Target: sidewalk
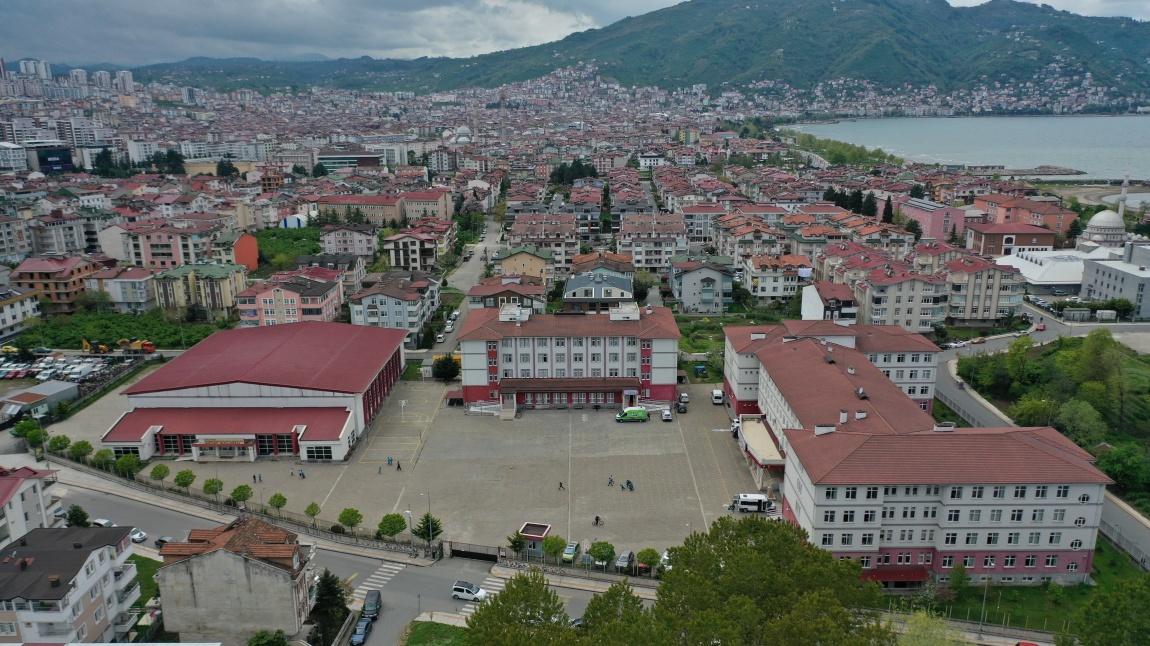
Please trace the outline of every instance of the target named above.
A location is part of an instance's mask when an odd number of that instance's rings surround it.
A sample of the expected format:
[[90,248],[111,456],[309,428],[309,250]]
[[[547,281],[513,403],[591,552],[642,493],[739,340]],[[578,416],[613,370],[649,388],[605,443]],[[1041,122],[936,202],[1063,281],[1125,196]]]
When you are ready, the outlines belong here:
[[[224,524],[229,523],[235,519],[235,515],[214,512],[194,505],[139,491],[102,478],[72,469],[58,463],[46,464],[35,460],[31,454],[24,453],[0,456],[0,463],[16,467],[25,466],[41,469],[47,468],[57,471],[57,481],[68,486],[119,497]],[[431,566],[434,560],[413,557],[400,553],[332,542],[299,533],[301,542],[315,545],[318,549],[418,566]],[[263,518],[270,523],[275,520]],[[152,558],[157,557],[148,554],[143,554]],[[138,545],[136,551],[141,552]]]
[[[548,584],[552,586],[586,591],[598,594],[606,591],[612,584],[605,581],[558,575],[544,574]],[[658,589],[639,585],[632,585],[632,591],[638,598],[654,602]],[[491,568],[491,575],[503,579],[508,579],[521,572],[522,570],[496,565]]]

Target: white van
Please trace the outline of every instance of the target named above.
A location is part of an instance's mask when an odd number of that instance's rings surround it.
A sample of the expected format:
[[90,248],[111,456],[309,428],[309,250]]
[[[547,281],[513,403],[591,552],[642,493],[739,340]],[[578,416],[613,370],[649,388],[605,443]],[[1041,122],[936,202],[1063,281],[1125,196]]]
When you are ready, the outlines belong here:
[[711,396],[711,400],[713,404],[718,405],[722,405],[724,402],[724,392],[720,389],[712,390]]
[[765,512],[773,508],[773,503],[765,494],[743,493],[734,497],[730,506],[731,510],[745,513],[754,512]]

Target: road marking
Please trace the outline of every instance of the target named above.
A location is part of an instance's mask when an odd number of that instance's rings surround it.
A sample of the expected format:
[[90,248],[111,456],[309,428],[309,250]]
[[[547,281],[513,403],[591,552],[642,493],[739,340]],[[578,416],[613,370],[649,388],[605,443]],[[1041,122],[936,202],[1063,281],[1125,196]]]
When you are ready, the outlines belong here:
[[340,473],[336,480],[333,484],[320,504],[321,509],[324,506],[338,485],[346,471],[347,471],[348,465],[344,465],[342,468]]
[[708,524],[706,518],[706,513],[691,460],[684,433],[681,422],[677,424],[684,451],[684,455],[688,464],[688,466],[703,522],[703,526],[700,531],[706,531]]
[[365,579],[354,591],[352,595],[352,600],[358,605],[362,603],[366,595],[369,590],[380,590],[397,574],[401,571],[406,568],[405,564],[390,562],[384,562],[381,566]]
[[[493,595],[497,594],[503,590],[506,584],[506,580],[495,576],[489,576],[481,582],[479,587],[488,591],[489,595]],[[478,602],[469,602],[460,609],[459,614],[469,616],[474,613],[478,606]]]
[[406,490],[406,484],[401,489],[401,491],[394,505],[392,511],[393,513],[397,511],[400,503]]
[[569,414],[569,443],[568,448],[569,458],[568,465],[567,488],[568,524],[567,535],[570,536],[572,531],[572,496],[573,484],[572,480],[573,468],[573,416]]
[[344,581],[349,585],[358,577],[359,573],[357,572],[352,574]]

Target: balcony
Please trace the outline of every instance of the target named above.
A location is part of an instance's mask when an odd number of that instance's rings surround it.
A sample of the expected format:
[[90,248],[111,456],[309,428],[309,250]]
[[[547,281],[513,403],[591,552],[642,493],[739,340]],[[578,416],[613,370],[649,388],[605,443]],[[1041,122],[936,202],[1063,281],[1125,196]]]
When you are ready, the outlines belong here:
[[139,613],[134,611],[120,613],[113,618],[112,622],[114,630],[116,634],[124,634],[131,630],[139,620]]
[[123,589],[117,591],[117,601],[122,606],[129,606],[140,598],[140,589],[138,583],[134,577],[130,579],[131,583]]
[[129,561],[123,565],[114,569],[113,574],[116,589],[126,589],[129,583],[135,582],[137,574],[137,568],[135,563]]
[[[37,633],[42,637],[56,637],[71,636],[74,632],[74,628],[71,623],[36,623]],[[75,640],[69,639],[59,640],[57,641],[70,642]]]

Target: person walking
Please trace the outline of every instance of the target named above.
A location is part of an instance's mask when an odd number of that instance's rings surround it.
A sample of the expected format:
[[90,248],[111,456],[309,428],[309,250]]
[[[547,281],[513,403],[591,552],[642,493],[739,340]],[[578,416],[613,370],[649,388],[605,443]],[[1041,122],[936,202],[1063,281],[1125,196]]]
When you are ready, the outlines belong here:
[[382,465],[379,465],[377,472],[377,474],[382,474]]
[[253,483],[256,483],[257,481],[257,477],[255,473],[254,475],[253,473],[252,478]]
[[291,468],[289,472],[291,477],[295,478],[296,473],[294,468]]
[[402,468],[400,463],[398,459],[396,461],[396,467],[397,471],[402,471]]
[[560,481],[558,487],[559,490],[563,490],[565,489],[564,485],[562,481]]

